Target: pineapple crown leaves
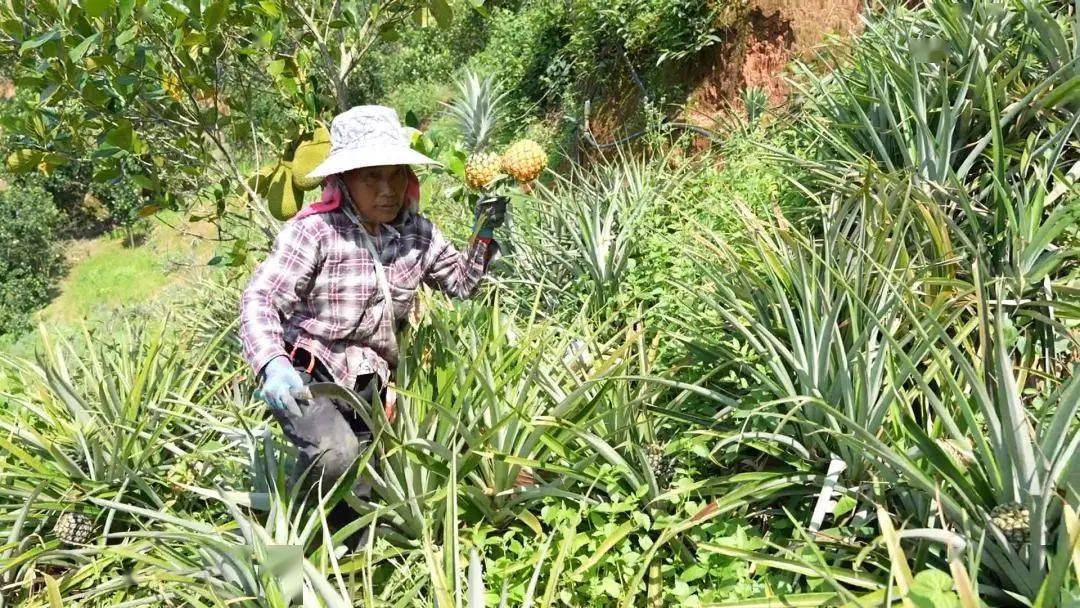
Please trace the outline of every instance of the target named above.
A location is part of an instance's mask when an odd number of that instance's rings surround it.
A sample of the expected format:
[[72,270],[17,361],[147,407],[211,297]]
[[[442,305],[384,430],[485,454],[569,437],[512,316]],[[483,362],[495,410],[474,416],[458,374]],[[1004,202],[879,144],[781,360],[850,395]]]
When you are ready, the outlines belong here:
[[451,117],[452,116],[469,152],[481,151],[489,144],[505,109],[504,102],[508,92],[500,89],[492,75],[481,78],[478,74],[470,70],[456,82],[457,96],[451,103],[443,103]]

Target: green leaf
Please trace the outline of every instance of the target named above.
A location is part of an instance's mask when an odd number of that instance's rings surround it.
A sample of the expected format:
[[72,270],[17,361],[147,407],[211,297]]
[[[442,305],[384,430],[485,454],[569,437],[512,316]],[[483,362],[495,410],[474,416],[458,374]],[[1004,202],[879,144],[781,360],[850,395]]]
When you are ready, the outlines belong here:
[[378,34],[381,40],[388,42],[397,42],[401,37],[395,23],[385,25],[380,29]]
[[607,536],[594,553],[579,566],[575,572],[576,575],[580,575],[587,571],[600,561],[608,551],[623,540],[634,528],[634,522],[626,521],[613,532]]
[[122,47],[128,44],[134,39],[138,32],[138,28],[137,27],[132,27],[120,33],[115,40],[116,45]]
[[143,207],[138,210],[137,215],[140,218],[145,218],[153,215],[161,210],[161,205],[151,204]]
[[174,25],[179,26],[185,22],[188,18],[189,14],[186,8],[173,2],[167,2],[162,5],[162,10],[171,18]]
[[953,582],[950,576],[937,570],[925,570],[915,575],[913,584],[910,591],[909,598],[917,608],[959,608],[960,604],[957,596],[952,590]]
[[259,5],[265,14],[271,17],[276,18],[280,16],[281,12],[279,4],[274,0],[260,0]]
[[87,16],[91,18],[98,18],[105,14],[114,4],[113,0],[84,0],[82,6]]
[[191,47],[205,43],[207,39],[206,33],[193,31],[183,37],[182,42],[183,46],[187,47]]
[[130,177],[131,181],[140,187],[149,190],[153,190],[157,188],[157,182],[150,177],[141,174],[137,174]]
[[463,178],[466,164],[466,158],[464,152],[456,151],[447,158],[446,165],[449,171],[455,175]]
[[93,176],[93,181],[99,183],[105,183],[120,177],[121,171],[119,167],[115,166],[109,166],[111,167],[106,167],[96,172]]
[[41,161],[43,154],[39,151],[26,149],[22,150],[18,150],[9,155],[6,161],[6,166],[8,171],[15,174],[27,173],[34,170]]
[[0,29],[13,37],[20,36],[23,32],[22,22],[16,19],[5,19],[0,21]]
[[132,125],[130,121],[126,119],[122,119],[115,128],[111,129],[107,134],[104,141],[122,150],[133,151],[135,138]]
[[209,30],[215,29],[227,13],[229,5],[228,0],[219,0],[212,4],[204,11],[203,18],[204,27]]
[[48,574],[44,574],[44,579],[46,584],[47,594],[50,606],[50,608],[63,608],[63,603],[59,585],[55,579]]
[[26,41],[20,46],[19,56],[24,54],[28,51],[36,49],[47,43],[60,37],[60,32],[57,30],[53,30],[46,33]]
[[81,92],[84,100],[91,105],[101,105],[108,101],[109,97],[105,91],[96,83],[89,80],[83,87]]
[[284,60],[277,59],[270,62],[267,67],[267,73],[272,77],[277,77],[283,73],[285,66]]
[[446,28],[451,25],[453,18],[453,11],[449,4],[446,0],[430,0],[429,7],[437,23],[440,28]]
[[49,152],[42,155],[39,165],[47,174],[55,168],[63,165],[67,163],[69,159],[64,155],[52,152]]
[[842,496],[836,503],[834,506],[833,513],[834,517],[839,517],[851,511],[857,505],[857,501],[853,498],[849,496]]
[[69,58],[72,62],[80,62],[82,59],[93,44],[95,44],[100,37],[100,33],[94,33],[94,34],[83,39],[83,41],[75,47],[70,50],[68,54]]
[[615,598],[619,597],[622,589],[620,584],[611,577],[605,577],[601,582],[601,587],[604,592]]
[[705,567],[699,564],[694,564],[680,573],[677,580],[688,583],[699,579],[705,576],[708,571]]

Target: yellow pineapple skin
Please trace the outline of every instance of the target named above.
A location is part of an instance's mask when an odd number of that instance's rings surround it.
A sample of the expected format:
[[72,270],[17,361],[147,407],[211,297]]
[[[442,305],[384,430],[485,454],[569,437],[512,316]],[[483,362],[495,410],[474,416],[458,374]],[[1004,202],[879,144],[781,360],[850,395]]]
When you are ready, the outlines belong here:
[[519,182],[527,183],[536,179],[547,166],[548,158],[546,153],[539,144],[531,140],[520,140],[512,145],[507,149],[502,158],[502,170]]
[[493,153],[481,153],[475,155],[468,159],[465,169],[465,177],[467,185],[471,188],[476,189],[482,189],[493,181],[497,177],[500,170],[501,160],[499,156]]

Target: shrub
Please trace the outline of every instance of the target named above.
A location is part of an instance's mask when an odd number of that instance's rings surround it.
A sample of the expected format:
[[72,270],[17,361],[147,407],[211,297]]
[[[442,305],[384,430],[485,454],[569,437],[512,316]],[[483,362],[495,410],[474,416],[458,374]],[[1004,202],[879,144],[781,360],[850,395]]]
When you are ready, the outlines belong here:
[[403,29],[398,39],[384,43],[370,55],[370,61],[354,73],[349,84],[351,96],[359,103],[385,103],[404,113],[412,109],[420,117],[430,117],[440,109],[438,102],[450,91],[444,86],[452,77],[456,69],[486,44],[488,29],[483,22],[484,17],[465,3],[452,3],[455,18],[449,28],[430,27]]
[[489,40],[485,48],[470,60],[468,67],[481,74],[494,74],[510,93],[508,100],[508,115],[516,119],[537,113],[534,105],[539,104],[541,108],[556,107],[562,93],[557,89],[563,80],[557,73],[560,68],[557,59],[558,53],[568,40],[566,27],[568,14],[565,3],[552,0],[539,0],[523,6],[520,10],[497,9],[492,11]]
[[20,184],[0,193],[0,214],[4,219],[0,224],[0,334],[19,332],[25,328],[29,314],[47,302],[54,293],[55,284],[62,271],[62,255],[54,239],[63,218],[46,189],[36,185]]

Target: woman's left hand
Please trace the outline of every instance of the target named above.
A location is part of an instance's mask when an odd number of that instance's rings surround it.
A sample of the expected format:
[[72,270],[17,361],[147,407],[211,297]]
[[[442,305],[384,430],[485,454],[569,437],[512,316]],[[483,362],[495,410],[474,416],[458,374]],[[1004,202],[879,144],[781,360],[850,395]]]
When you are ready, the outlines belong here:
[[501,227],[505,221],[507,206],[509,202],[509,197],[503,196],[485,195],[478,200],[474,212],[475,222],[474,233],[481,238],[492,238],[494,229]]

